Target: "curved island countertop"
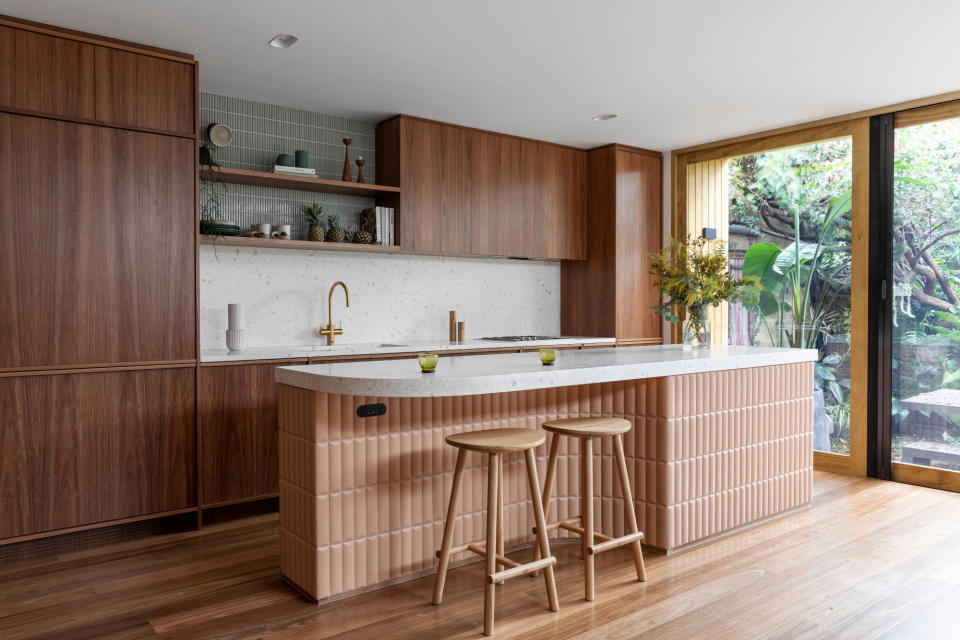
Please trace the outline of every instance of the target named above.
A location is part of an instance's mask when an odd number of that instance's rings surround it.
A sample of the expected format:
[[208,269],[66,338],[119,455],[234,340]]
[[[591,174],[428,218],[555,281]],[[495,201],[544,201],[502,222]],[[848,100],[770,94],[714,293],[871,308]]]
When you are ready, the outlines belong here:
[[663,345],[562,351],[553,366],[542,366],[536,352],[481,355],[440,358],[435,373],[421,373],[415,359],[363,362],[348,362],[312,365],[277,367],[275,381],[281,384],[333,394],[384,397],[439,397],[483,394],[662,377],[685,374],[817,361],[817,350],[718,345],[685,351],[678,345]]

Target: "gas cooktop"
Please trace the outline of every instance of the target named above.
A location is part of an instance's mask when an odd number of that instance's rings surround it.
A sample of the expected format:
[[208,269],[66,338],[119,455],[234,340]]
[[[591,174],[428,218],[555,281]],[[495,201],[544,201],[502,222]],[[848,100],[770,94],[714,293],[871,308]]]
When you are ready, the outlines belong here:
[[559,338],[555,336],[523,335],[519,335],[517,336],[505,336],[485,337],[481,338],[482,340],[515,342],[532,341],[554,340]]

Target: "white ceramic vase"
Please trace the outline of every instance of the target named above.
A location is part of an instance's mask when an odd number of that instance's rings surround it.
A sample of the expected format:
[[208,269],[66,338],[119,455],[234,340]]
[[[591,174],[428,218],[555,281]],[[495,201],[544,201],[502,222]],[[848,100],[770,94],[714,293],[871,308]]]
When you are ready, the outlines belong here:
[[244,346],[244,330],[234,330],[228,329],[226,332],[226,340],[227,348],[231,351],[241,351]]

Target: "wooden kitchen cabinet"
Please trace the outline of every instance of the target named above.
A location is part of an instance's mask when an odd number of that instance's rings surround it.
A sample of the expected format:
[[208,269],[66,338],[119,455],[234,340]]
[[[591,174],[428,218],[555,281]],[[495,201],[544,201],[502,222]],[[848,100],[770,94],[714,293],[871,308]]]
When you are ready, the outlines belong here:
[[167,55],[150,55],[48,34],[14,26],[0,25],[0,107],[31,113],[193,136],[196,127],[195,88],[195,66],[192,59],[177,60]]
[[586,259],[586,153],[578,149],[399,115],[377,125],[378,178],[386,184],[401,187],[400,241],[403,250],[428,253],[579,260]]
[[3,225],[0,241],[0,336],[0,370],[190,360],[195,357],[195,283],[194,274],[195,148],[192,140],[0,112],[0,219]]
[[273,495],[279,491],[277,389],[273,374],[277,366],[307,364],[305,359],[247,364],[204,366],[200,368],[199,393],[201,455],[200,462],[201,507]]
[[0,25],[0,107],[80,119],[93,119],[95,115],[94,74],[94,45],[11,27]]
[[661,321],[651,308],[659,298],[649,272],[649,254],[661,249],[662,209],[662,155],[657,152],[620,145],[608,145],[588,152],[588,201],[589,205],[588,259],[580,262],[563,262],[561,274],[561,330],[564,335],[616,337],[620,344],[659,344],[661,340]]
[[145,129],[157,130],[189,135],[195,132],[195,110],[194,98],[195,68],[193,64],[104,47],[97,47],[95,60],[96,76],[96,106],[97,120]]
[[185,508],[196,504],[195,465],[195,375],[193,367],[183,368],[0,378],[0,539]]

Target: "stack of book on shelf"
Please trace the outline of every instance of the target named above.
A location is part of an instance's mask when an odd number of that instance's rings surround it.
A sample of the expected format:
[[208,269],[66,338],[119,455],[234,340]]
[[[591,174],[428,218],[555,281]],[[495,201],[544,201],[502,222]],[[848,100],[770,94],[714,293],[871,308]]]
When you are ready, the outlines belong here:
[[316,171],[314,168],[299,167],[275,165],[274,170],[275,174],[317,178]]
[[381,245],[395,245],[395,212],[394,208],[377,206],[364,210],[364,213],[375,218],[375,242]]

